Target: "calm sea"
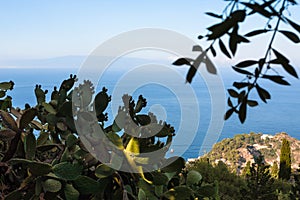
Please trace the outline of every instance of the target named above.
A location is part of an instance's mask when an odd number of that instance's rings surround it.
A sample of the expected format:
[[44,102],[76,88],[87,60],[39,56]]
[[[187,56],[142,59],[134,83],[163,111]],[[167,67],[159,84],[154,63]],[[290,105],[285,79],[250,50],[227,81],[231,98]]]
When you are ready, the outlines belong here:
[[[259,101],[259,106],[248,110],[247,118],[245,123],[241,124],[236,116],[231,117],[224,125],[218,140],[231,137],[240,133],[259,132],[269,134],[275,134],[279,132],[286,132],[293,137],[300,139],[300,81],[290,78],[289,80],[293,86],[286,87],[266,82],[261,84],[270,91],[272,98],[267,104]],[[0,81],[6,81],[13,80],[15,84],[14,90],[7,93],[13,97],[13,105],[16,107],[23,107],[25,102],[35,106],[36,100],[34,94],[34,88],[36,84],[41,84],[44,89],[48,89],[51,92],[54,86],[59,86],[63,79],[68,78],[70,73],[76,74],[78,69],[60,69],[16,68],[12,69],[6,68],[2,68],[0,75]],[[140,85],[132,94],[136,100],[141,93],[146,98],[148,103],[145,112],[152,111],[157,111],[158,118],[164,119],[178,130],[181,123],[185,123],[185,119],[181,119],[182,112],[189,112],[193,112],[198,108],[190,106],[184,111],[180,109],[180,100],[177,93],[169,89],[172,88],[180,88],[184,83],[186,69],[178,72],[182,77],[182,81],[174,80],[165,84],[159,84],[155,82],[145,81],[148,84]],[[196,135],[191,138],[191,134],[189,128],[184,129],[179,141],[175,141],[174,150],[183,148],[187,148],[182,157],[189,158],[198,157],[201,146],[209,126],[211,117],[211,106],[210,95],[204,80],[198,75],[192,83],[192,89],[195,93],[199,105],[200,115],[200,120]],[[97,90],[100,91],[103,86],[108,87],[110,95],[112,94],[118,82],[118,87],[129,88],[134,88],[136,83],[127,80],[122,71],[118,72],[112,70],[105,75],[99,82]],[[219,72],[222,76],[225,88],[229,88],[232,84],[232,80],[241,80],[243,78],[222,67]],[[144,74],[130,76],[128,80],[139,79],[149,80],[149,76],[154,76],[146,71]],[[172,80],[172,76],[161,71],[156,73],[158,78]],[[190,97],[185,95],[184,91],[180,95],[184,97],[184,101],[188,101]],[[111,117],[115,111],[108,107],[108,112]],[[191,118],[188,123],[198,123]],[[121,103],[121,99],[113,101],[117,104]],[[192,141],[191,145],[185,141]],[[120,83],[120,79],[126,80]],[[119,105],[113,105],[115,109]]]

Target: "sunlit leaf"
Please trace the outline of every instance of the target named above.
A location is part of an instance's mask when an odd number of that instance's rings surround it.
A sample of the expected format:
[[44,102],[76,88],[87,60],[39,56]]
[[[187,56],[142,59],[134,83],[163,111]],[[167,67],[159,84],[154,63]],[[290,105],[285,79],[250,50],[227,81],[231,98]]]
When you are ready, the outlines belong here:
[[126,151],[131,153],[138,154],[139,154],[140,150],[138,139],[134,137],[132,137],[126,147]]

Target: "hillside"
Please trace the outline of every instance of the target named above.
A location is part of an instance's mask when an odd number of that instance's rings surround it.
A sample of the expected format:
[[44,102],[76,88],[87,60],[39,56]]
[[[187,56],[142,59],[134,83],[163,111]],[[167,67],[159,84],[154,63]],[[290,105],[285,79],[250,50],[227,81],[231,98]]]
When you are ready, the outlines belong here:
[[300,141],[290,136],[286,133],[282,132],[275,135],[269,135],[260,133],[240,134],[234,136],[234,138],[228,138],[221,141],[215,144],[210,152],[201,157],[208,158],[212,162],[222,161],[236,170],[239,165],[242,169],[249,160],[252,164],[254,161],[253,156],[249,153],[249,148],[255,151],[259,151],[264,157],[266,163],[272,165],[275,160],[279,163],[279,160],[281,144],[282,139],[285,138],[290,142],[292,156],[292,168],[295,169],[299,167],[300,161]]

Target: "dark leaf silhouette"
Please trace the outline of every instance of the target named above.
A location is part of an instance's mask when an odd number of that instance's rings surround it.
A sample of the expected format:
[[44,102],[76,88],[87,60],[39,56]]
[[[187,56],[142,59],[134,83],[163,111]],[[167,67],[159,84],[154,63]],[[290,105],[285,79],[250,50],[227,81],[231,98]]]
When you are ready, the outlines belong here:
[[289,31],[278,31],[284,35],[293,42],[295,43],[299,43],[300,41],[299,37],[294,33]]
[[275,55],[280,63],[289,63],[290,61],[283,55],[276,50],[274,49],[272,49]]
[[234,82],[233,85],[235,87],[238,89],[245,88],[243,87],[247,87],[251,84],[248,83],[242,82]]
[[206,14],[213,17],[222,19],[222,16],[220,15],[218,15],[214,13],[210,12],[206,12],[205,14]]
[[300,33],[300,25],[299,25],[292,21],[288,19],[286,19],[293,28]]
[[236,26],[235,26],[231,34],[230,35],[229,43],[229,47],[231,51],[233,56],[235,55],[237,49],[238,39],[238,32],[237,34],[238,29],[238,25]]
[[248,14],[250,15],[256,13],[258,13],[267,18],[269,18],[274,15],[268,11],[264,9],[264,7],[256,3],[253,4],[249,3],[241,3],[244,5],[248,7],[253,10],[253,11]]
[[293,5],[297,5],[297,2],[294,0],[286,0],[289,2],[293,4]]
[[194,61],[192,59],[188,58],[180,58],[178,59],[174,62],[171,64],[178,66],[184,65],[188,65],[191,66],[191,61]]
[[193,78],[195,75],[201,63],[201,61],[202,63],[206,54],[206,52],[204,52],[200,54],[196,59],[189,69],[189,70],[186,77],[186,81],[189,83],[191,83]]
[[237,98],[239,95],[236,91],[232,89],[228,89],[228,92],[231,97]]
[[260,29],[262,30],[255,30],[250,32],[245,35],[246,37],[250,37],[258,35],[264,33],[268,32],[268,30],[264,29]]
[[276,83],[283,85],[290,85],[290,83],[289,83],[282,78],[284,78],[283,76],[275,75],[263,75],[262,78],[268,79]]
[[229,96],[227,102],[227,103],[229,107],[233,107],[233,104]]
[[222,22],[209,27],[207,29],[213,33],[207,35],[208,40],[211,40],[219,38],[228,32],[231,28],[235,26],[240,22],[244,21],[244,20],[246,16],[245,10],[239,10],[232,12],[230,16],[229,16]]
[[250,72],[239,68],[233,66],[232,68],[237,72],[241,74],[250,75],[250,76],[254,75]]
[[258,63],[258,61],[252,60],[246,60],[244,61],[243,61],[235,65],[235,66],[239,68],[243,68],[248,67],[254,65]]
[[194,66],[191,66],[188,71],[186,78],[186,81],[187,83],[191,83],[194,76],[195,76],[197,69],[196,70]]
[[248,100],[247,103],[250,107],[254,107],[258,105],[258,102],[254,100]]
[[234,108],[229,108],[231,109],[227,110],[226,114],[225,112],[224,120],[225,120],[229,119],[232,114],[233,114],[234,110]]
[[290,64],[286,63],[282,63],[282,65],[285,71],[292,75],[293,76],[297,78],[298,78],[297,72],[295,71],[294,66],[293,68]]
[[274,49],[273,50],[274,54],[276,55],[276,59],[270,61],[270,63],[275,64],[281,64],[285,71],[289,73],[291,75],[297,78],[298,78],[298,76],[296,70],[289,64],[289,60],[284,56],[280,53]]
[[225,46],[222,40],[220,38],[219,41],[219,45],[221,50],[227,57],[231,59],[231,56]]
[[266,90],[262,88],[257,84],[256,83],[256,87],[255,85],[258,94],[262,101],[266,103],[268,102],[265,100],[270,99],[271,99],[271,97],[270,93]]
[[213,46],[210,46],[211,53],[212,53],[214,57],[217,55],[215,50]]
[[245,97],[243,98],[240,106],[238,115],[241,123],[244,123],[246,118],[247,110],[247,96],[243,96]]

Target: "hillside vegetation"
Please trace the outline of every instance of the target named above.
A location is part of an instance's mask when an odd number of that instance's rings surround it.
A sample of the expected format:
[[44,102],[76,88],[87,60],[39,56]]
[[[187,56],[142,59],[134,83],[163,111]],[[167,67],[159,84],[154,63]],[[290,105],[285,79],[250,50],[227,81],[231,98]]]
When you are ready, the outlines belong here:
[[251,132],[250,134],[238,134],[231,138],[227,138],[215,144],[210,152],[204,155],[203,158],[208,158],[211,162],[215,162],[222,161],[235,170],[239,168],[244,168],[247,162],[250,161],[251,163],[255,163],[253,157],[249,151],[251,149],[258,151],[263,155],[266,163],[272,165],[275,161],[279,162],[280,151],[282,139],[286,139],[290,142],[291,148],[292,165],[292,169],[297,169],[300,163],[300,141],[290,136],[286,133],[282,132],[275,135],[270,135],[259,133],[255,133]]

